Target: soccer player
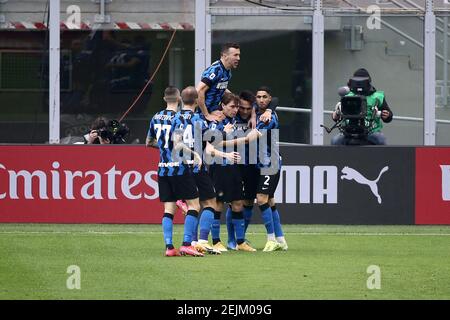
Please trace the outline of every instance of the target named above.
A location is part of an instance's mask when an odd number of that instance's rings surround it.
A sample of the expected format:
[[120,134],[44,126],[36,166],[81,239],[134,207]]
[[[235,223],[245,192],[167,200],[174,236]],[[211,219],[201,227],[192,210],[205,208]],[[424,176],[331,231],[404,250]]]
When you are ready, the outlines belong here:
[[[264,122],[260,120],[257,123],[257,128],[263,135],[262,139],[265,144],[259,144],[258,159],[257,167],[259,168],[260,172],[256,198],[259,206],[267,233],[267,241],[263,251],[268,252],[278,250],[287,250],[288,248],[281,226],[279,214],[275,204],[274,195],[280,177],[281,161],[281,157],[277,146],[272,139],[276,140],[275,133],[279,129],[278,118],[275,112],[272,112],[272,116],[270,122]],[[258,89],[256,95],[256,101],[258,108],[257,118],[261,114],[267,109],[272,99],[271,93],[269,87],[263,86]]]
[[240,59],[240,46],[235,43],[225,43],[221,49],[221,58],[215,62],[202,73],[201,80],[197,86],[199,107],[207,121],[219,121],[223,120],[223,114],[219,111],[222,98],[227,89],[229,82],[231,79],[231,69],[235,69],[238,67]]
[[[256,144],[252,145],[254,147],[250,153],[251,146],[247,143],[245,146],[245,157],[242,157],[242,161],[238,165],[239,171],[242,179],[243,187],[243,203],[244,225],[244,235],[252,218],[252,212],[256,195],[257,184],[259,179],[259,170],[256,166]],[[249,121],[251,117],[253,106],[256,100],[254,95],[249,89],[241,92],[239,96],[240,100],[239,110],[236,116],[236,122],[235,124],[237,132],[243,132],[238,136],[245,135],[249,132]],[[228,242],[227,249],[236,250],[236,240],[234,228],[231,215],[231,208],[228,208],[226,214],[226,222],[228,234]],[[249,159],[253,155],[255,159]]]
[[[191,86],[184,89],[181,93],[181,98],[183,103],[183,107],[181,111],[177,113],[175,123],[175,141],[179,140],[194,152],[196,149],[203,154],[202,150],[210,154],[214,148],[206,148],[208,142],[203,142],[203,134],[208,128],[207,124],[201,114],[195,112],[197,105],[197,92],[195,88]],[[193,164],[193,174],[199,193],[200,203],[202,210],[199,222],[200,228],[200,239],[193,245],[198,251],[216,254],[221,254],[219,250],[213,248],[208,242],[208,237],[214,217],[216,209],[216,196],[214,186],[211,178],[208,173],[205,165],[199,166]],[[233,162],[237,161],[241,158],[237,152],[224,153],[219,150],[214,150],[216,156],[225,157],[228,161]],[[193,161],[190,156],[188,160],[192,165]],[[197,228],[195,228],[194,235],[196,236]]]
[[[200,109],[207,121],[221,121],[224,119],[224,115],[220,110],[221,101],[225,92],[231,93],[227,88],[232,76],[231,71],[239,66],[241,52],[239,44],[235,43],[225,43],[221,49],[221,55],[220,59],[216,61],[202,73],[201,80],[197,86],[198,96],[198,104]],[[251,128],[255,128],[256,124],[256,112],[252,110],[252,116],[249,120],[249,124]],[[267,121],[270,117],[271,110],[268,110],[263,116],[262,120]]]
[[[236,250],[249,251],[257,251],[245,242],[243,209],[242,204],[243,195],[241,175],[236,164],[227,160],[218,162],[215,158],[216,163],[210,166],[216,192],[217,204],[217,209],[211,231],[212,232],[213,244],[216,248],[222,251],[228,251],[221,242],[220,237],[220,215],[223,209],[225,203],[229,203],[231,207],[232,222],[236,235]],[[220,143],[233,146],[238,145],[240,140],[247,142],[257,137],[258,132],[255,130],[246,137],[235,139],[234,133],[235,129],[236,115],[239,107],[240,99],[231,93],[227,93],[223,96],[222,103],[222,109],[225,116],[224,120],[218,123],[211,123],[210,128],[215,135],[214,137],[213,145]],[[223,139],[226,141],[216,141],[216,138]]]
[[[166,256],[177,256],[181,255],[200,256],[204,255],[197,251],[191,244],[193,231],[197,222],[200,208],[198,191],[193,176],[191,175],[189,166],[178,159],[173,159],[174,149],[180,147],[174,144],[172,136],[175,130],[173,123],[176,114],[180,96],[179,90],[175,87],[169,86],[164,90],[164,99],[167,105],[165,109],[155,114],[151,120],[146,141],[146,146],[158,147],[160,152],[160,160],[158,166],[158,178],[159,196],[160,200],[164,205],[164,215],[162,221],[164,239],[166,246]],[[188,210],[185,218],[183,243],[179,250],[174,247],[172,238],[173,234],[173,216],[177,208],[176,203],[177,199],[186,199]],[[198,154],[194,152],[193,155],[196,160],[196,163],[201,164],[202,160]]]

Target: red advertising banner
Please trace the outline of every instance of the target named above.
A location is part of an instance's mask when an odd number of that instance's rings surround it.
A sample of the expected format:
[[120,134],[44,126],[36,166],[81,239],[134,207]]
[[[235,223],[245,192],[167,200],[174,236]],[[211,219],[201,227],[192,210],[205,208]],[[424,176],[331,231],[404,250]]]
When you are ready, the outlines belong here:
[[[163,207],[159,200],[157,177],[158,150],[139,146],[125,146],[44,145],[40,146],[0,146],[0,223],[162,223]],[[440,148],[420,147],[415,149],[415,224],[450,224],[450,148]],[[180,212],[175,215],[174,223],[181,223],[184,219]],[[383,194],[383,200],[388,202],[389,194]],[[387,186],[380,185],[381,190],[386,190]],[[398,214],[398,210],[387,214]],[[391,181],[397,186],[397,181]]]
[[[163,207],[159,200],[157,180],[157,166],[159,154],[157,150],[140,146],[0,146],[0,222],[69,223],[160,223],[163,215]],[[175,222],[181,222],[184,218],[178,213],[175,218]]]
[[415,220],[416,224],[450,224],[450,148],[436,148],[425,147],[416,149],[416,218]]

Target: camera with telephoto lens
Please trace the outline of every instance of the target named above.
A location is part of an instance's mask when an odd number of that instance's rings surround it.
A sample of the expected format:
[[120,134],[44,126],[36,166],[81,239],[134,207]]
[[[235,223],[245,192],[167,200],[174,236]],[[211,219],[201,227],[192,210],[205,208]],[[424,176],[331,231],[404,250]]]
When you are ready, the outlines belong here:
[[340,116],[343,121],[342,125],[340,128],[342,132],[345,136],[349,138],[362,139],[368,136],[369,130],[369,126],[366,124],[367,106],[366,96],[355,95],[357,96],[346,96],[341,98]]
[[[379,116],[379,112],[373,114],[372,119],[367,119],[367,96],[371,94],[372,87],[371,82],[369,77],[352,77],[347,84],[349,86],[339,88],[338,92],[341,97],[340,101],[336,106],[336,114],[338,117],[335,124],[331,128],[321,125],[329,133],[336,128],[347,138],[347,144],[356,144],[354,145],[368,144],[368,136],[375,116]],[[375,110],[378,106],[378,103],[374,108]],[[347,95],[351,92],[354,95]]]
[[109,140],[111,144],[122,144],[126,143],[125,137],[129,134],[129,129],[126,124],[118,122],[117,120],[112,120],[107,123],[107,126],[97,130],[98,136],[102,138],[104,140]]
[[[354,95],[350,96],[346,95],[341,98],[340,105],[340,122],[339,129],[346,138],[350,139],[351,143],[349,144],[359,144],[363,141],[367,141],[370,130],[375,116],[378,116],[378,112],[373,113],[372,119],[367,119],[367,96],[371,94],[371,81],[369,77],[352,77],[348,82],[348,88]],[[377,109],[378,105],[378,100],[377,104],[372,108]]]

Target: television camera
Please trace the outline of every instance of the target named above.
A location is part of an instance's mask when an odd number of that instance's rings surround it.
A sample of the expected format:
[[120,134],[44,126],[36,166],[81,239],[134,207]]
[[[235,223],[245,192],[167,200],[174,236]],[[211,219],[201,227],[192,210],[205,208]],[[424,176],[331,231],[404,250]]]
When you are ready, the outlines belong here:
[[127,136],[130,130],[129,129],[127,125],[116,120],[110,120],[105,127],[102,128],[97,130],[98,136],[105,140],[107,139],[109,140],[111,144],[122,144],[126,143],[125,137]]
[[[348,86],[339,88],[338,93],[341,97],[340,102],[337,103],[335,110],[337,117],[336,123],[330,128],[322,125],[329,134],[336,128],[346,137],[347,144],[356,145],[361,145],[370,144],[368,141],[368,136],[373,122],[376,118],[381,116],[381,111],[373,112],[370,118],[367,115],[368,109],[366,96],[371,94],[370,93],[371,86],[369,77],[354,77],[349,80]],[[378,110],[378,100],[373,109]],[[354,95],[348,95],[351,91]]]

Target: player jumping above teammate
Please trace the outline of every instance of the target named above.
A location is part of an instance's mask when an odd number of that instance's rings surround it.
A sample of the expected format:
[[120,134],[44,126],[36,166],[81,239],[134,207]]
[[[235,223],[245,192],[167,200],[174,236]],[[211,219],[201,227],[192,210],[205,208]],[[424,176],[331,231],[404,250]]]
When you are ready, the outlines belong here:
[[201,80],[197,86],[198,96],[198,105],[206,120],[211,121],[221,121],[224,117],[220,109],[220,105],[224,94],[227,90],[228,85],[231,78],[231,69],[235,69],[238,67],[240,59],[240,46],[235,43],[227,43],[222,46],[220,59],[216,61],[202,73]]
[[[241,52],[239,44],[233,43],[225,43],[221,49],[221,55],[220,59],[216,61],[201,74],[201,81],[197,84],[198,98],[198,104],[201,111],[207,121],[222,121],[225,117],[220,110],[220,105],[225,92],[232,93],[227,89],[232,76],[231,71],[239,66]],[[255,110],[252,110],[252,115],[249,121],[249,126],[254,129],[256,125],[256,114]],[[267,121],[270,117],[271,110],[267,110],[262,117],[262,121]]]

